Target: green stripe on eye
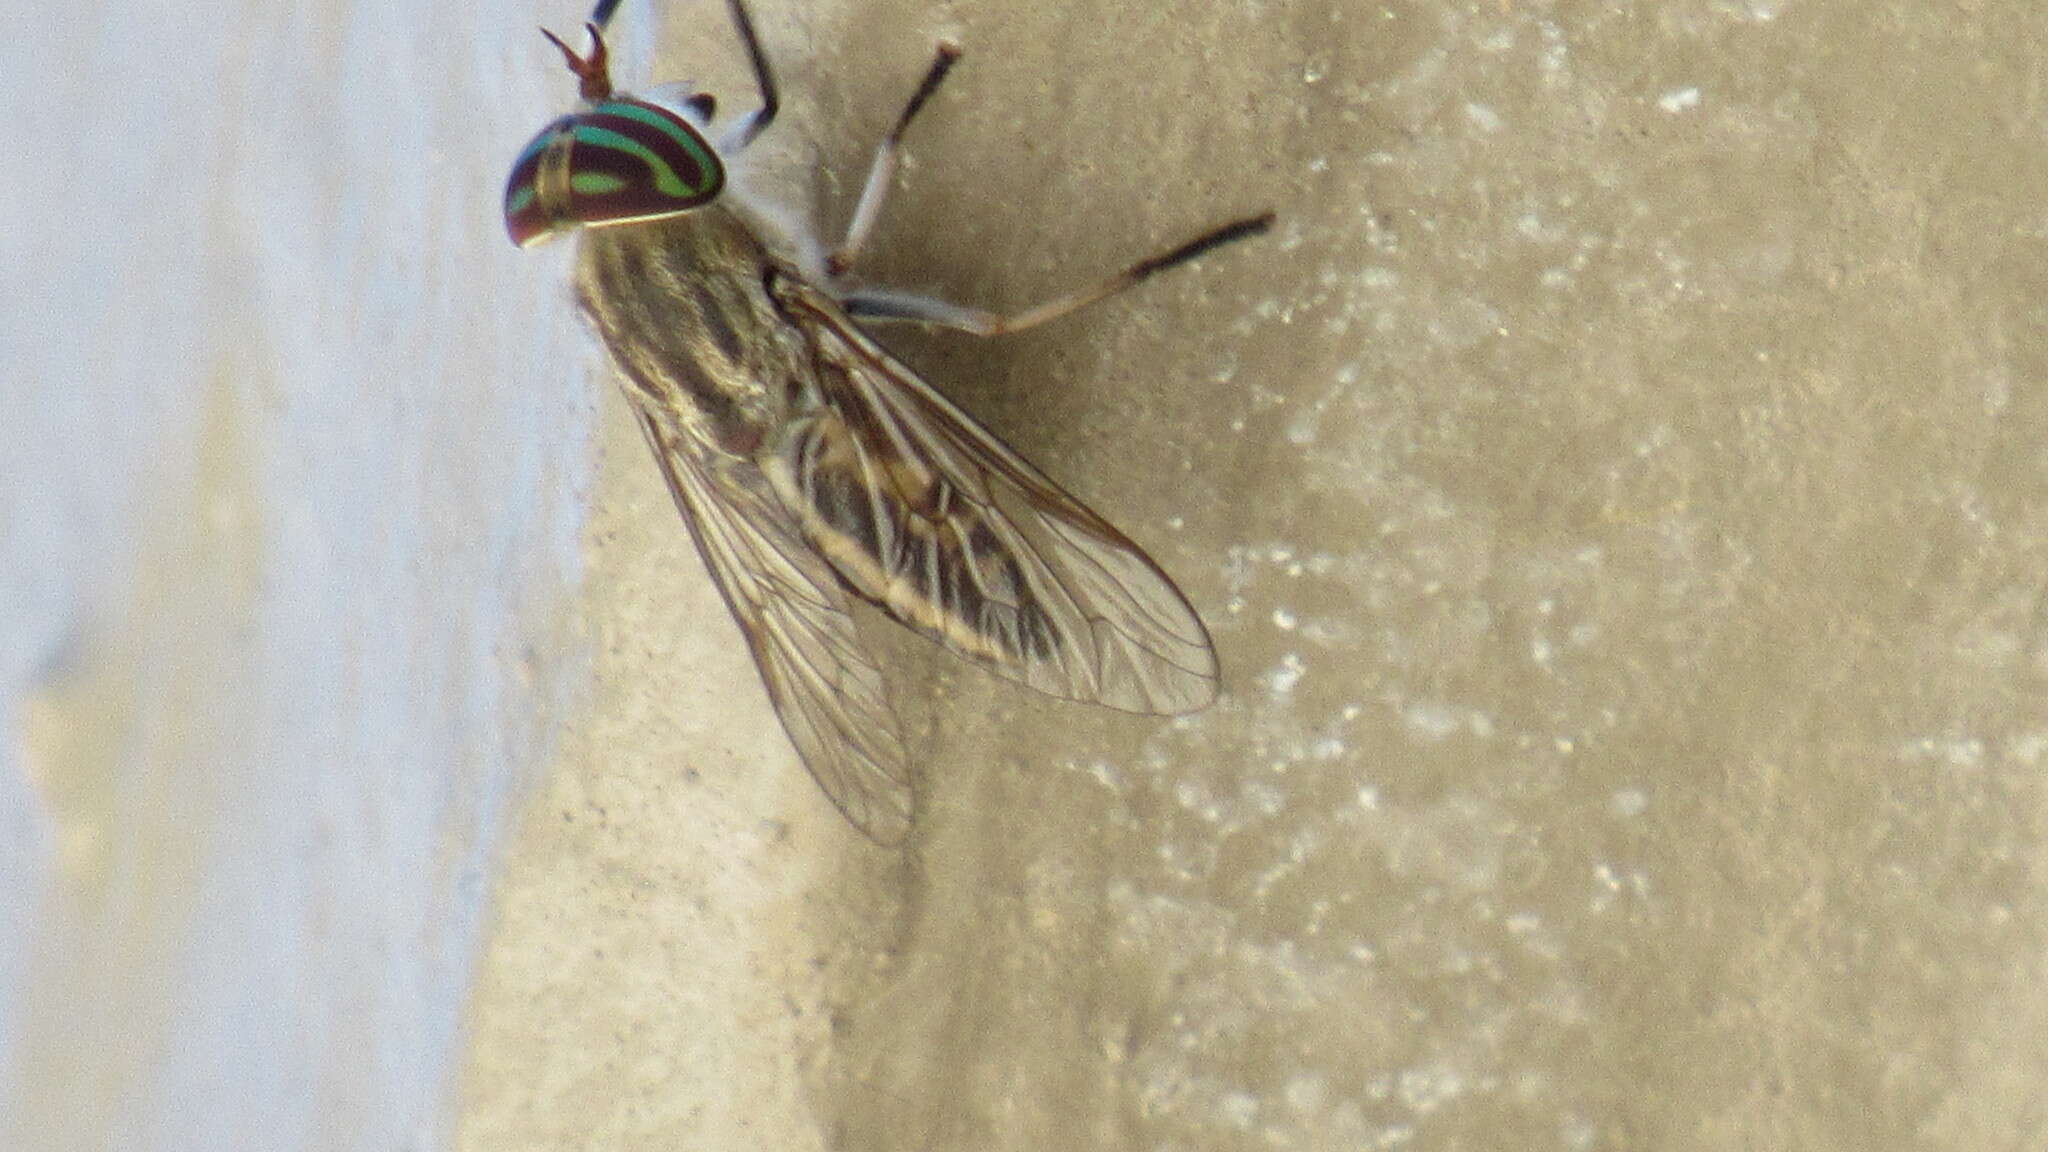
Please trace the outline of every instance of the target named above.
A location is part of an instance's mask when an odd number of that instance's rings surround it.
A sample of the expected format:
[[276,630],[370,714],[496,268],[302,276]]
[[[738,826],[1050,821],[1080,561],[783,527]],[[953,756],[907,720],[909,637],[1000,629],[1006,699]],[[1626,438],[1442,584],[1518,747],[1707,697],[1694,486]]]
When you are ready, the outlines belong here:
[[519,154],[515,159],[512,167],[516,168],[537,154],[544,150],[553,137],[553,129],[551,128],[536,136]]
[[654,179],[656,189],[664,195],[681,200],[694,199],[700,191],[684,184],[672,165],[639,142],[611,130],[579,123],[572,131],[578,143],[625,152],[638,158],[647,166]]
[[598,106],[594,112],[616,115],[638,121],[663,133],[703,164],[704,150],[698,138],[686,128],[680,125],[671,115],[635,102],[613,101]]
[[722,165],[692,128],[678,120],[672,112],[633,101],[614,100],[601,104],[593,109],[593,114],[613,115],[632,120],[660,132],[691,158],[700,172],[708,174],[720,170]]
[[508,215],[522,211],[532,204],[536,196],[535,187],[531,183],[522,185],[508,193],[505,210]]
[[577,172],[571,175],[571,187],[573,192],[582,195],[601,195],[616,192],[627,187],[627,181],[619,177],[607,173],[589,172]]

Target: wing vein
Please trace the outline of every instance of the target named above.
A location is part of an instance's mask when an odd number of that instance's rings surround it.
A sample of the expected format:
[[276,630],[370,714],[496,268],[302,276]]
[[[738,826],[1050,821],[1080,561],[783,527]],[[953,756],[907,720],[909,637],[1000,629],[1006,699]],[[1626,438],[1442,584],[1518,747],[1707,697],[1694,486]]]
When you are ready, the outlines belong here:
[[[808,285],[786,280],[777,287],[782,301],[810,340],[823,405],[791,441],[808,445],[786,468],[796,479],[775,485],[793,520],[851,589],[918,632],[1003,675],[1050,694],[1136,712],[1177,713],[1201,708],[1214,698],[1217,678],[1213,649],[1201,622],[1182,594],[1143,551],[929,387],[858,329],[829,297]],[[815,495],[831,487],[817,472],[835,468],[865,495],[872,534],[852,531],[843,511]],[[870,551],[848,556],[843,543],[851,538]]]

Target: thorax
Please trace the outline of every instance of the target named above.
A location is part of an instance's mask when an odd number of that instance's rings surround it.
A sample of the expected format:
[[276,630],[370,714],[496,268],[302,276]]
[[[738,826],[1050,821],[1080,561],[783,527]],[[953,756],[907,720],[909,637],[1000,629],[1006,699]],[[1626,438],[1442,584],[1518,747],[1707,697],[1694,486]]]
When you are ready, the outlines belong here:
[[720,203],[664,221],[586,229],[579,241],[577,280],[579,301],[621,373],[628,396],[658,420],[710,452],[750,458],[803,404],[806,352],[803,336],[786,320],[767,291],[770,276],[797,274],[771,251],[742,217]]

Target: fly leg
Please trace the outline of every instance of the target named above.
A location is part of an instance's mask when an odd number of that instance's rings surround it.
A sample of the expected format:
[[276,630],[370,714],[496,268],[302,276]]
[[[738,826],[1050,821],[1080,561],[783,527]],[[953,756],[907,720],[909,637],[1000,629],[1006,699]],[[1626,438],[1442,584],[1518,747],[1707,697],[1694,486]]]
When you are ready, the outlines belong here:
[[1274,213],[1268,212],[1224,224],[1172,249],[1139,262],[1095,284],[1009,315],[968,308],[921,296],[887,292],[857,292],[840,299],[848,315],[861,320],[909,322],[960,330],[981,336],[1003,335],[1035,327],[1132,287],[1161,272],[1187,262],[1232,241],[1265,232],[1275,220]]
[[770,64],[743,0],[729,0],[729,10],[754,72],[758,91],[762,101],[760,107],[740,122],[722,143],[722,151],[737,152],[742,150],[772,124],[779,110],[779,93]]
[[876,150],[864,185],[844,238],[840,244],[826,259],[826,271],[835,279],[846,274],[852,267],[878,219],[886,195],[894,181],[902,140],[911,122],[935,92],[961,53],[961,48],[949,41],[940,41],[932,64],[895,123]]
[[[779,110],[779,93],[770,64],[743,0],[728,0],[729,11],[754,72],[761,105],[737,124],[721,143],[720,150],[729,153],[741,151],[772,124]],[[602,34],[622,0],[598,0],[587,25],[595,45],[589,61],[580,59],[555,37],[548,35],[570,60],[572,69],[584,78],[583,95],[586,100],[600,100],[609,97],[612,91],[607,72]],[[708,95],[698,94],[689,100],[707,119],[715,106]],[[591,79],[592,73],[601,79]]]

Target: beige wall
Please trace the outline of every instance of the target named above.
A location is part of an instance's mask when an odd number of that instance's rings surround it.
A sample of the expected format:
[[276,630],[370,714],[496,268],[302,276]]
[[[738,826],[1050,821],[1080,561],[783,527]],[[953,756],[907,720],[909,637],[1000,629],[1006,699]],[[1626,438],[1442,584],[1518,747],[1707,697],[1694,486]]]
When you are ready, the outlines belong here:
[[[357,1],[205,22],[152,11],[68,10],[5,42],[33,47],[0,80],[17,143],[49,163],[0,171],[0,537],[0,1145],[37,1148],[1302,1149],[2031,1149],[2042,1137],[2047,564],[2047,21],[2034,3],[1071,0],[1068,4],[758,4],[792,100],[780,139],[791,187],[843,215],[874,140],[944,34],[968,54],[921,124],[875,254],[877,277],[977,304],[1021,306],[1231,214],[1273,206],[1280,229],[1052,327],[999,342],[891,331],[889,341],[941,387],[1149,547],[1210,620],[1227,670],[1225,699],[1199,718],[1157,723],[1044,701],[877,630],[927,780],[925,821],[900,854],[854,838],[796,765],[649,462],[574,329],[560,251],[512,252],[494,220],[503,164],[568,90],[531,25],[571,26],[579,8]],[[654,70],[742,98],[744,73],[713,0],[664,0]],[[628,65],[645,57],[648,7],[620,16]]]
[[[1991,1148],[2041,1140],[2043,760],[2048,747],[2047,482],[2044,18],[2033,4],[1088,2],[1055,7],[852,3],[827,15],[761,9],[839,212],[874,139],[942,33],[968,54],[923,123],[879,246],[878,273],[971,303],[1020,306],[1231,213],[1273,205],[1280,231],[1051,328],[999,342],[904,333],[891,342],[952,395],[1155,550],[1211,621],[1228,674],[1221,704],[1179,724],[1128,719],[1042,701],[886,635],[930,787],[923,830],[900,859],[854,840],[809,787],[751,687],[715,703],[702,686],[747,672],[635,439],[613,419],[590,549],[599,700],[526,827],[479,999],[464,1147],[912,1148]],[[703,3],[667,18],[665,74],[716,77],[729,101],[742,73]]]

